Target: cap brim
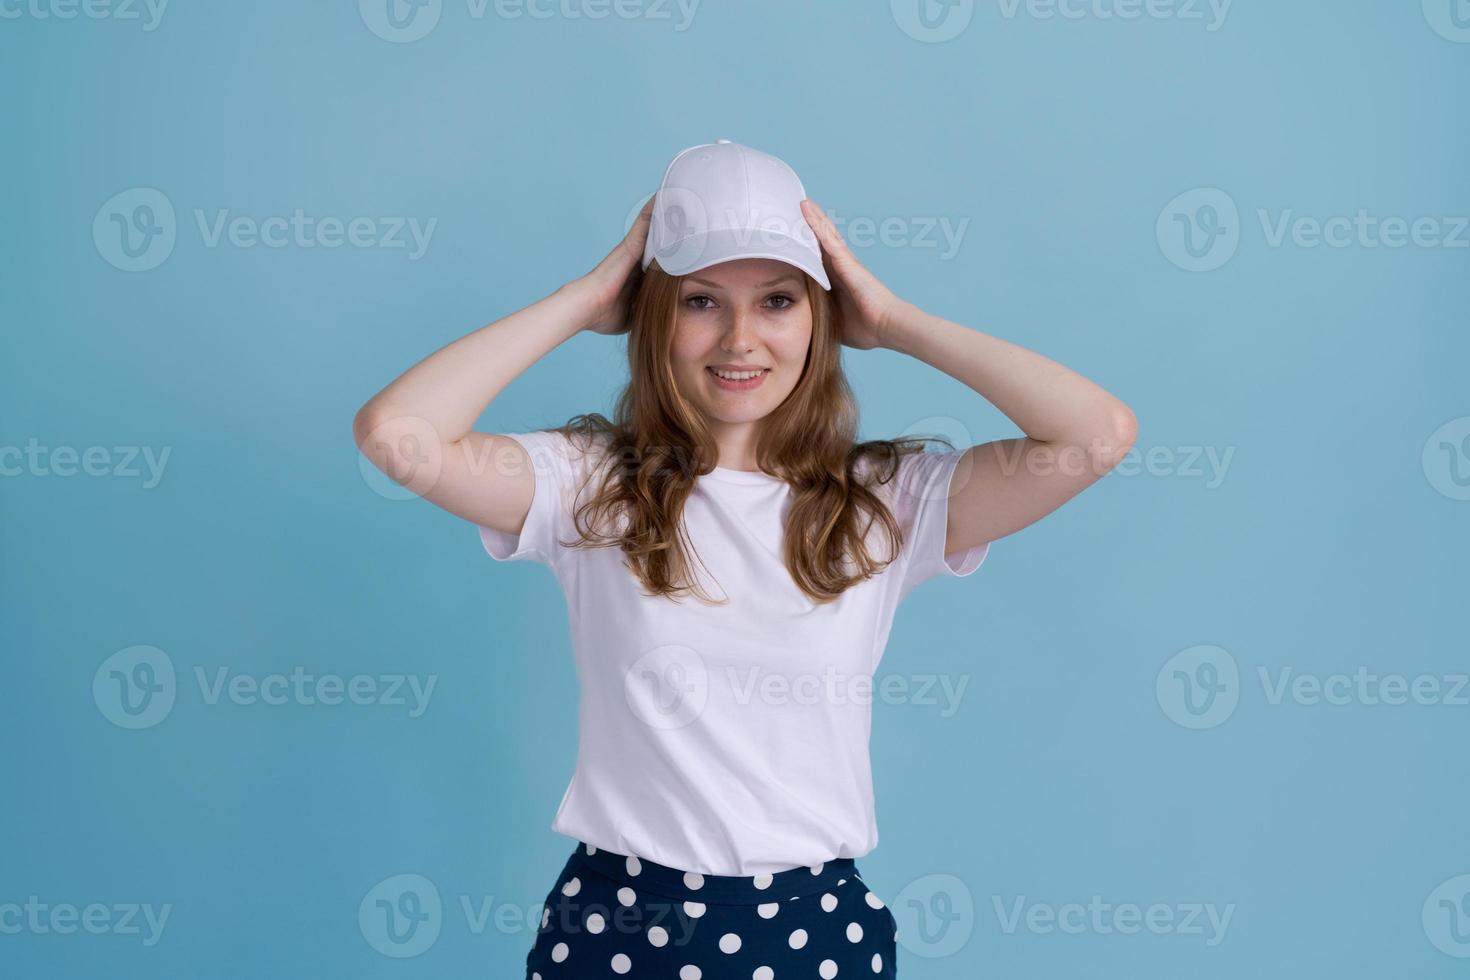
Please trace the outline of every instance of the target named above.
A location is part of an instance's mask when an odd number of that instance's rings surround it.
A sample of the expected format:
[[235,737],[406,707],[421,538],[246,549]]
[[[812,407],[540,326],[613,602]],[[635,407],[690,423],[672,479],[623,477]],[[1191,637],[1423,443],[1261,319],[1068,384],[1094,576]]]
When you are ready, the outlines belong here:
[[744,229],[723,229],[689,236],[651,255],[669,275],[682,276],[728,261],[749,258],[764,258],[785,262],[805,272],[818,282],[824,290],[831,291],[831,285],[823,264],[811,248],[800,241],[783,233]]

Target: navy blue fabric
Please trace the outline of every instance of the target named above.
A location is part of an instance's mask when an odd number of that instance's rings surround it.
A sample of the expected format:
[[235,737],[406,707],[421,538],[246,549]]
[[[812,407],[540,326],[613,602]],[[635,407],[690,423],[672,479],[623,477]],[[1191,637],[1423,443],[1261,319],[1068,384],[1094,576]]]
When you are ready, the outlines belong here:
[[700,875],[578,843],[547,896],[535,941],[526,959],[526,980],[614,980],[620,976],[640,980],[887,980],[896,976],[896,922],[887,907],[863,882],[853,859],[846,859],[759,876]]

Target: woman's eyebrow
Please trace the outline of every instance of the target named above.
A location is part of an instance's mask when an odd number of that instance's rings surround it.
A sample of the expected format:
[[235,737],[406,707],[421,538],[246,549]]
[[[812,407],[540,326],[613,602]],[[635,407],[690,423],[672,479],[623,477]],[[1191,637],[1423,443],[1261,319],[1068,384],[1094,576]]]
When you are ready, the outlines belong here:
[[[795,282],[797,278],[793,275],[784,275],[774,279],[763,283],[757,284],[756,289],[763,289],[776,285],[789,282]],[[684,281],[688,282],[695,283],[708,287],[718,289],[726,288],[717,283],[691,276]]]

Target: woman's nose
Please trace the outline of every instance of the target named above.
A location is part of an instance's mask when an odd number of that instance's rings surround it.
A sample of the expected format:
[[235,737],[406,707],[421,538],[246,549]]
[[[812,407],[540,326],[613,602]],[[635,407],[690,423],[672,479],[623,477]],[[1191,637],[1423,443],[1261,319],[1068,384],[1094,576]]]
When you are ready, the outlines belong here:
[[739,308],[732,312],[724,343],[725,349],[732,350],[748,351],[753,348],[755,341],[755,327],[749,315]]

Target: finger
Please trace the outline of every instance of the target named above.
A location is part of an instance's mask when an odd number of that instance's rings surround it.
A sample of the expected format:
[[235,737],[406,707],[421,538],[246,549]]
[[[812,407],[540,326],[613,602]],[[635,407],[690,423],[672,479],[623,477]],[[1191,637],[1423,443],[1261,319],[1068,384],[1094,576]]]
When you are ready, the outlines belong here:
[[805,204],[809,206],[810,215],[808,220],[818,235],[823,247],[835,257],[842,256],[848,252],[847,243],[825,211],[812,200],[806,199]]

